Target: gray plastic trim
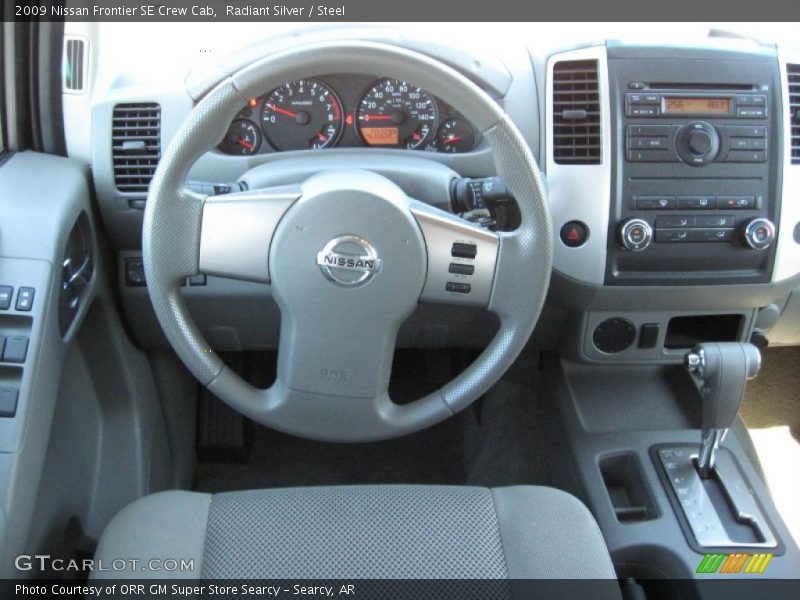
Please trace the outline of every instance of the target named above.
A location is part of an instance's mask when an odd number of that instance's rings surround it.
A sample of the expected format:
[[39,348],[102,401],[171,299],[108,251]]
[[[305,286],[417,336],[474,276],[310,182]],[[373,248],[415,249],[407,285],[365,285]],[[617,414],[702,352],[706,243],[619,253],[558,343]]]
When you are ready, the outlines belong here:
[[511,85],[512,77],[508,70],[495,54],[488,49],[472,46],[468,49],[454,47],[392,27],[353,25],[334,28],[320,27],[286,33],[262,43],[251,45],[233,55],[224,58],[211,65],[206,63],[189,73],[185,81],[186,88],[195,99],[200,99],[219,81],[255,62],[264,56],[310,43],[344,41],[355,39],[389,44],[429,56],[467,74],[470,78],[500,96],[504,95]]
[[[411,210],[422,231],[427,249],[427,276],[421,297],[422,301],[480,306],[487,306],[490,300],[499,245],[499,237],[493,233],[459,218],[421,203],[412,203]],[[454,243],[475,244],[477,252],[474,259],[460,258],[452,256],[452,248]],[[474,267],[474,275],[457,275],[449,272],[450,264],[466,264]],[[472,286],[469,293],[447,291],[447,282],[462,283]]]
[[788,114],[789,108],[789,93],[787,63],[800,64],[800,52],[779,48],[778,54],[781,76],[782,91],[783,153],[783,179],[781,209],[772,279],[773,282],[781,281],[794,276],[800,273],[800,244],[794,240],[794,229],[800,221],[800,164],[792,164],[791,155],[791,121]]
[[302,194],[298,186],[278,189],[259,190],[209,197],[204,201],[201,230],[199,266],[200,273],[267,283],[270,279],[268,267],[269,251],[275,229],[286,211]]
[[[574,248],[566,246],[559,238],[554,241],[554,268],[564,274],[579,281],[595,285],[602,285],[605,277],[607,240],[611,195],[611,137],[609,85],[606,46],[596,46],[552,55],[548,60],[545,99],[545,138],[547,183],[554,228],[558,231],[567,222],[577,220],[585,223],[589,231],[588,239],[582,246]],[[553,68],[557,62],[573,60],[597,60],[601,111],[602,156],[600,165],[572,165],[558,164],[554,161],[552,143],[554,127],[552,99],[553,95]]]

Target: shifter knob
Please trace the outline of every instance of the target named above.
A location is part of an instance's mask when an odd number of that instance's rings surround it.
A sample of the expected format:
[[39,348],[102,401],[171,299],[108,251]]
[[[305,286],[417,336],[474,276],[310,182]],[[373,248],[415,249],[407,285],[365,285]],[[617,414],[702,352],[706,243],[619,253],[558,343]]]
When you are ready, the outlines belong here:
[[725,433],[733,424],[741,405],[747,380],[754,378],[758,374],[761,364],[761,354],[753,344],[732,342],[728,343],[707,343],[699,344],[684,357],[684,366],[698,384],[702,403],[702,435],[698,466],[701,476],[706,477],[713,468],[716,450]]

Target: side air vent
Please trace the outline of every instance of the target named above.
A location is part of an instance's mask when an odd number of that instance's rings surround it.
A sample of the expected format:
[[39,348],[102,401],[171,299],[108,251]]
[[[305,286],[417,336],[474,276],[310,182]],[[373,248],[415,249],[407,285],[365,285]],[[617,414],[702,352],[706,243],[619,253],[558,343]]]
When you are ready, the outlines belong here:
[[789,114],[791,142],[791,164],[800,164],[800,64],[788,64],[787,69],[789,92]]
[[161,110],[160,105],[153,103],[116,104],[113,111],[112,140],[112,152],[115,183],[119,192],[139,193],[146,194],[160,158],[160,124]]
[[84,93],[87,77],[88,63],[87,42],[82,38],[69,36],[65,36],[64,41],[62,73],[63,79],[63,91],[66,93]]
[[601,164],[601,147],[600,104],[597,60],[580,60],[578,61],[562,61],[555,64],[553,72],[553,155],[556,163],[578,165]]

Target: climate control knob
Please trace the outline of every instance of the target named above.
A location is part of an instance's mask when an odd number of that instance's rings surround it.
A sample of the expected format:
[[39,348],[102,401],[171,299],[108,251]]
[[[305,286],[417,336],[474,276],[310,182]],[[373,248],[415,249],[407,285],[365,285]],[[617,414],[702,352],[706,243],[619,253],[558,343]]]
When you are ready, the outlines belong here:
[[622,246],[627,250],[636,251],[640,251],[645,249],[651,244],[653,233],[652,228],[648,222],[642,219],[634,218],[623,223],[620,229],[620,238]]
[[775,238],[776,233],[774,224],[769,220],[765,218],[755,218],[746,222],[741,229],[743,243],[749,248],[755,250],[765,250],[771,245]]
[[693,121],[680,128],[676,137],[676,150],[682,161],[693,166],[702,166],[711,162],[716,158],[720,148],[720,141],[718,131],[710,124],[703,121]]

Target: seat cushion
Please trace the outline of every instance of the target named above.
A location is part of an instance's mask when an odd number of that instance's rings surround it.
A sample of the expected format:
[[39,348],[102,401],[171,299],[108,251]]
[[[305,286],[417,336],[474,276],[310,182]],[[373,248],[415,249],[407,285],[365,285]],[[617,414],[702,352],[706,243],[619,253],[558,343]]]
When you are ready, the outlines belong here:
[[136,501],[117,515],[104,533],[95,557],[109,565],[116,558],[194,559],[194,570],[181,572],[146,572],[129,570],[96,572],[95,577],[175,577],[287,579],[292,578],[341,578],[554,579],[592,579],[615,578],[614,570],[598,525],[585,506],[573,496],[552,488],[525,486],[488,489],[475,487],[393,485],[299,488],[235,492],[212,495],[177,491],[158,493]]

